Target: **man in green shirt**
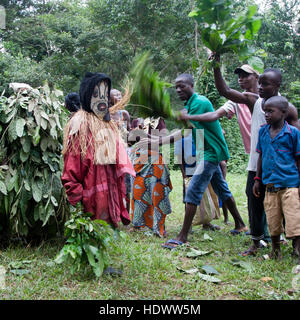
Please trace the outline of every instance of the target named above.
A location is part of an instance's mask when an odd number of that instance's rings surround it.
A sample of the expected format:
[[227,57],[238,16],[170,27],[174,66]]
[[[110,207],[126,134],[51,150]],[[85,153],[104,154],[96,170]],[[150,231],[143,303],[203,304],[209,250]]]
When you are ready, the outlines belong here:
[[163,247],[171,249],[186,242],[189,230],[191,226],[197,207],[200,203],[204,192],[210,183],[218,196],[227,207],[232,215],[235,222],[235,230],[240,231],[248,231],[239,213],[234,199],[222,174],[219,164],[220,162],[229,158],[229,152],[218,120],[211,122],[197,122],[197,116],[207,112],[214,111],[212,104],[207,98],[194,92],[194,82],[193,77],[189,74],[182,74],[176,78],[176,92],[181,100],[186,101],[185,108],[181,112],[180,119],[185,120],[189,120],[193,125],[193,136],[196,146],[196,153],[197,167],[187,190],[185,200],[186,205],[184,221],[182,228],[176,239],[170,239]]

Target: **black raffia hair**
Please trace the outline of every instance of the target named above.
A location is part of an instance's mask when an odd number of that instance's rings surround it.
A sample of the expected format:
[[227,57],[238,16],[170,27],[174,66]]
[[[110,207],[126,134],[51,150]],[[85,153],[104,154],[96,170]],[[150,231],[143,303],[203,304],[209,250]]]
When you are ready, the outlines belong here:
[[65,107],[71,112],[77,112],[80,108],[80,98],[79,94],[75,92],[70,92],[65,98]]

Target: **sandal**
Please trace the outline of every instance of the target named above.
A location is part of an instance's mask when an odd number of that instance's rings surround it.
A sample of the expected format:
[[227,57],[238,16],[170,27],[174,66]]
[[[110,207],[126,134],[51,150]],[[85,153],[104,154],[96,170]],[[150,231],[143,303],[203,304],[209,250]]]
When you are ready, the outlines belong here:
[[259,247],[257,247],[253,245],[250,248],[243,252],[239,253],[239,255],[243,257],[250,256],[256,256],[258,249],[262,248],[264,246],[260,244]]
[[247,234],[246,233],[248,232],[248,228],[244,228],[241,230],[240,231],[235,229],[231,230],[230,231],[231,234],[234,235],[239,235],[243,233]]
[[179,240],[173,239],[168,240],[165,244],[162,244],[162,246],[163,248],[172,250],[175,249],[180,246],[185,244],[185,243]]

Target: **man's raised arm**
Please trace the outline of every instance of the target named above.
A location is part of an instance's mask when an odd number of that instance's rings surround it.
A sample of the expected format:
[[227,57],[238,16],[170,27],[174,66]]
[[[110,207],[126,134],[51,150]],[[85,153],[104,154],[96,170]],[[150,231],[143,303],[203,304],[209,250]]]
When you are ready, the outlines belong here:
[[[251,114],[253,110],[253,108],[255,103],[258,98],[258,94],[249,91],[241,92],[238,91],[229,87],[228,86],[225,81],[218,66],[217,65],[214,69],[214,77],[216,89],[217,89],[220,95],[236,103],[245,104],[249,107]],[[214,59],[218,62],[220,60],[218,57]]]

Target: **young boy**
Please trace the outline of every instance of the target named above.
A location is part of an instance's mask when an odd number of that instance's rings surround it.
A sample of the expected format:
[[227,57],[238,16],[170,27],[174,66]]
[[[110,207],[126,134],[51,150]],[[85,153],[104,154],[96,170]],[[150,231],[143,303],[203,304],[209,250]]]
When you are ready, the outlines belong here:
[[[285,121],[289,106],[288,102],[283,96],[275,96],[266,100],[264,104],[265,118],[267,123],[260,128],[257,149],[259,155],[257,166],[257,170],[253,192],[256,197],[260,195],[262,184],[266,185],[266,191],[264,205],[267,217],[267,221],[272,241],[272,250],[271,257],[276,257],[281,258],[280,249],[280,235],[283,231],[283,215],[285,220],[285,232],[287,238],[293,239],[293,245],[295,253],[300,253],[300,181],[299,177],[300,169],[300,131],[296,128],[290,125]],[[300,272],[300,255],[297,268]]]

